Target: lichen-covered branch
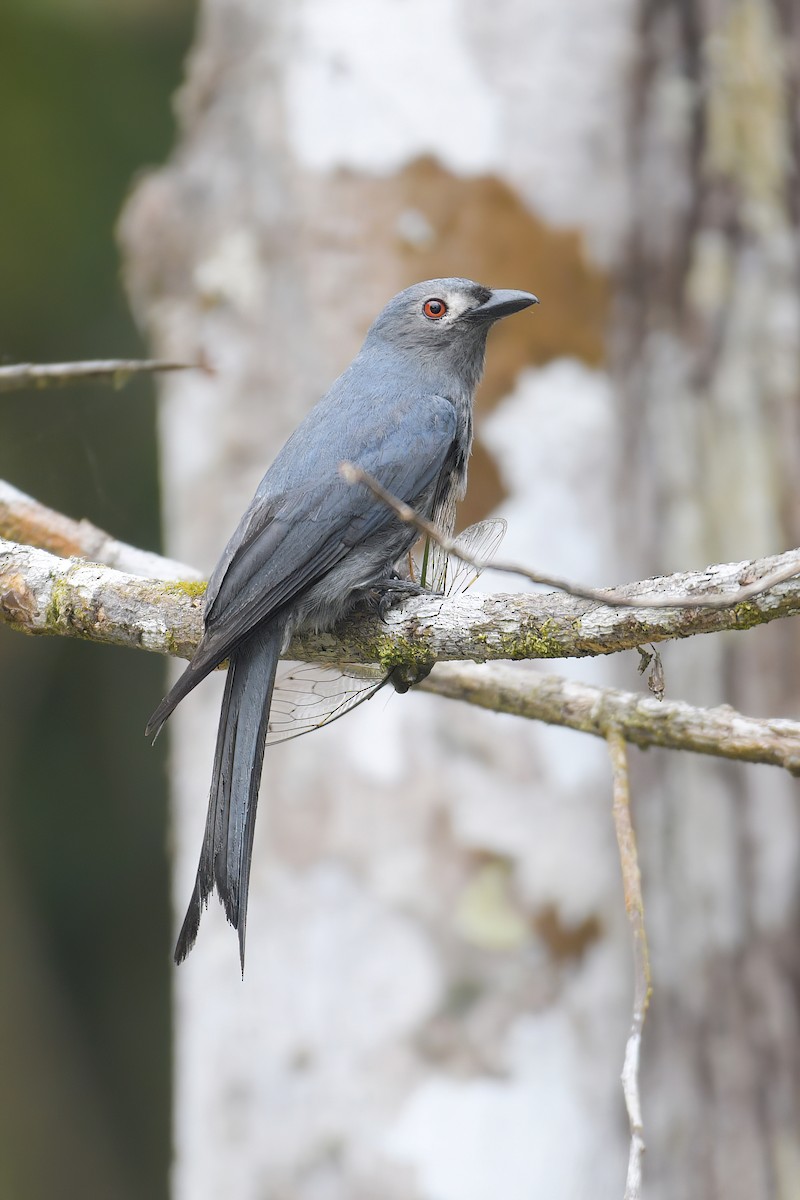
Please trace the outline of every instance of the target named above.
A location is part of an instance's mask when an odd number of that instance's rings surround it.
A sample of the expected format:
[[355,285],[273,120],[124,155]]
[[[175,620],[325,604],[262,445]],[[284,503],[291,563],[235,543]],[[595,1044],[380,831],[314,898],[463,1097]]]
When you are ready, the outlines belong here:
[[[525,671],[497,661],[489,671],[464,662],[444,662],[419,686],[435,694],[604,737],[611,720],[628,742],[643,747],[654,745],[779,766],[800,775],[800,723],[782,719],[754,719],[725,706],[705,709]],[[59,558],[46,552],[0,540],[0,620],[24,632],[72,636],[190,658],[200,636],[203,584],[193,580],[144,579],[90,562]],[[386,625],[366,615],[353,618],[334,634],[295,638],[289,653],[292,658],[333,662],[382,662],[384,667],[406,659],[427,660],[431,644],[443,646],[448,657],[480,658],[519,657],[527,645],[530,658],[555,657],[554,648],[560,643],[567,658],[571,644],[574,600],[557,594],[538,596],[470,596],[447,600],[415,599],[389,615]],[[636,645],[626,624],[615,644],[622,613],[614,609],[612,624],[601,624],[597,613],[592,636],[596,654]],[[787,595],[762,598],[764,620],[800,610],[797,584],[786,586]],[[731,612],[705,612],[703,632],[758,623],[755,618],[736,626],[726,622]],[[663,638],[688,635],[670,627],[666,612],[648,613]],[[513,621],[544,629],[539,635],[514,633]],[[671,587],[692,575],[652,582]],[[497,636],[489,637],[488,624],[493,613],[498,626]],[[709,568],[706,576],[725,575],[729,568]],[[640,640],[653,640],[652,628]],[[580,653],[593,653],[587,642]],[[169,569],[171,560],[156,560]]]
[[0,620],[23,632],[77,637],[101,643],[136,647],[189,658],[200,636],[200,612],[206,583],[188,580],[171,582],[161,579],[143,578],[102,565],[74,558],[62,559],[45,551],[0,539]]
[[650,696],[597,686],[500,663],[488,669],[465,663],[442,663],[419,687],[439,695],[490,709],[558,725],[605,738],[609,721],[618,728],[627,742],[643,748],[654,746],[684,750],[742,761],[779,766],[800,776],[800,722],[784,719],[760,719],[747,716],[726,705],[708,709],[695,707],[680,701],[661,702]]
[[[379,663],[384,668],[452,660],[490,661],[593,656],[612,653],[646,643],[726,630],[740,630],[800,613],[800,580],[793,579],[752,600],[725,610],[701,609],[636,610],[614,609],[559,593],[491,596],[469,593],[449,598],[425,597],[411,600],[389,614],[385,622],[357,613],[331,634],[305,635],[294,640],[290,656],[310,661]],[[140,646],[163,653],[189,657],[200,636],[199,583],[143,580],[96,564],[59,558],[44,551],[0,540],[0,619],[27,633],[75,636],[106,643]],[[738,587],[738,579],[754,565],[740,562],[633,584],[624,589],[634,596],[669,591],[721,591]],[[760,560],[759,570],[778,570],[786,555]]]
[[196,569],[119,541],[86,520],[77,521],[42,504],[5,481],[0,479],[0,537],[16,542],[50,551],[61,557],[74,557],[88,559],[133,574],[150,578],[196,580],[202,578]]

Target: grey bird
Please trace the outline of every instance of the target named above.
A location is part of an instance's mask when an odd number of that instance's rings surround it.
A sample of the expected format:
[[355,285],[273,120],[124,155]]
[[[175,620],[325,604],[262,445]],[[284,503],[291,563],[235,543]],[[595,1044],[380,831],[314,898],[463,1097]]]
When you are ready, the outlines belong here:
[[276,667],[294,631],[305,629],[329,630],[362,600],[414,593],[414,584],[398,577],[394,567],[418,537],[363,485],[347,485],[339,470],[342,461],[351,461],[376,478],[388,490],[448,533],[453,530],[456,503],[464,495],[472,437],[473,398],[483,369],[488,330],[498,320],[538,302],[536,296],[523,291],[492,289],[466,279],[446,278],[418,283],[395,296],[374,320],[358,355],[293,433],[270,466],[210,578],[204,605],[204,634],[186,670],[150,718],[146,733],[155,736],[180,701],[224,660],[229,662],[218,730],[206,826],[195,885],[175,951],[175,962],[182,962],[195,942],[202,912],[214,887],[238,936],[242,971],[255,817]]

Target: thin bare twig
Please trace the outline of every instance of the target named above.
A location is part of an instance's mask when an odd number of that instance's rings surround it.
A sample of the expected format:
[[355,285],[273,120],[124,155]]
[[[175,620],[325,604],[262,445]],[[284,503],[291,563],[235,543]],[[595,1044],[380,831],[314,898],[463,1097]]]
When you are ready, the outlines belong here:
[[95,360],[55,364],[14,364],[0,367],[0,393],[31,388],[42,388],[66,385],[87,380],[99,380],[113,383],[117,388],[127,382],[129,378],[137,374],[194,369],[209,369],[201,364],[184,363],[160,360]]
[[536,584],[554,588],[576,597],[615,607],[660,609],[669,608],[696,608],[727,609],[762,594],[777,585],[800,574],[800,549],[779,568],[758,579],[747,578],[739,579],[736,590],[726,594],[635,596],[619,594],[618,589],[595,589],[555,576],[533,571],[521,565],[502,562],[496,559],[484,560],[470,556],[456,540],[447,536],[431,522],[386,490],[371,474],[351,463],[345,462],[340,465],[340,472],[347,483],[364,485],[404,522],[411,525],[438,545],[445,551],[479,570],[493,569],[505,573],[516,574]]
[[631,1133],[625,1200],[642,1200],[642,1159],[645,1149],[639,1085],[639,1066],[643,1026],[651,992],[651,977],[636,842],[631,820],[629,781],[626,745],[619,728],[609,726],[606,735],[613,776],[613,817],[619,849],[626,909],[632,932],[634,971],[634,997],[632,1023],[626,1047],[621,1078]]

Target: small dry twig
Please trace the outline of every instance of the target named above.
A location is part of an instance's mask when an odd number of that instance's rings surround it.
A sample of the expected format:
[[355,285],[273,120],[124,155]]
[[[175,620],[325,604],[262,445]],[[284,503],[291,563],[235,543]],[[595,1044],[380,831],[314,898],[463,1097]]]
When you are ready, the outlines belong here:
[[522,565],[501,562],[495,559],[487,561],[470,556],[458,544],[457,539],[449,538],[431,522],[417,513],[408,505],[390,493],[368,472],[350,462],[343,462],[339,468],[344,479],[351,484],[360,483],[366,486],[404,522],[411,525],[438,545],[447,553],[455,556],[478,570],[492,569],[502,572],[521,576],[536,584],[555,588],[575,597],[597,602],[612,607],[641,608],[698,608],[727,609],[759,595],[777,585],[800,574],[800,549],[790,560],[774,571],[756,580],[739,580],[738,590],[729,594],[701,595],[630,596],[616,594],[616,589],[595,589],[554,576],[532,571]]
[[56,364],[34,364],[28,363],[0,366],[0,393],[31,388],[43,388],[66,385],[91,379],[109,382],[120,387],[136,374],[193,369],[209,369],[205,365],[158,360],[113,360],[95,360]]
[[624,737],[618,728],[612,726],[605,732],[613,772],[613,817],[619,849],[626,909],[632,932],[634,971],[634,997],[632,1023],[626,1047],[621,1078],[631,1133],[631,1140],[624,1200],[642,1200],[642,1159],[645,1149],[639,1085],[639,1066],[643,1026],[651,992],[651,977],[636,842],[631,819],[627,753]]

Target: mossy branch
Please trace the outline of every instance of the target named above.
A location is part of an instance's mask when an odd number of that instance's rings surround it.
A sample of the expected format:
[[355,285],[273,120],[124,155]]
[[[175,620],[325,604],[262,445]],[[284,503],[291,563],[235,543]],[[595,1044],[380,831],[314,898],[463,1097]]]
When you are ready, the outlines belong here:
[[[358,612],[332,633],[297,637],[291,647],[291,657],[309,661],[395,664],[457,660],[489,661],[598,656],[633,648],[643,644],[726,630],[741,630],[800,613],[800,579],[792,579],[757,597],[727,609],[617,609],[558,593],[486,596],[471,592],[453,597],[420,597],[389,613],[385,622]],[[166,654],[190,657],[201,631],[199,584],[192,582],[166,584],[162,580],[144,579],[84,560],[60,558],[45,551],[0,539],[0,620],[31,634],[58,634],[114,644],[135,645]],[[634,583],[616,590],[632,596],[731,591],[744,573],[778,570],[789,554],[750,563],[722,564],[693,572]]]
[[[420,686],[442,695],[603,736],[611,720],[626,740],[641,746],[658,745],[783,766],[800,773],[800,724],[782,720],[763,721],[745,717],[726,707],[706,710],[675,702],[662,704],[649,698],[502,667],[496,660],[574,657],[609,654],[645,643],[752,626],[800,613],[800,580],[793,579],[733,609],[615,609],[556,593],[484,596],[470,593],[450,598],[419,597],[390,612],[386,621],[356,613],[333,633],[296,637],[288,650],[291,658],[326,663],[379,663],[383,669],[446,662]],[[143,578],[105,566],[0,539],[0,621],[22,632],[76,637],[108,644],[137,647],[189,659],[201,635],[204,582]],[[688,589],[736,587],[743,570],[774,571],[788,555],[749,564],[731,564],[629,585],[631,595]],[[153,555],[154,569],[169,576],[176,564]],[[492,669],[484,672],[463,662],[446,660],[496,661]]]
[[727,705],[703,709],[681,701],[660,701],[652,696],[593,685],[499,663],[486,670],[467,663],[446,663],[417,686],[438,695],[467,702],[493,711],[504,712],[606,738],[609,727],[617,729],[628,743],[644,749],[655,746],[783,767],[800,777],[800,722],[779,718],[771,719],[748,717]]

